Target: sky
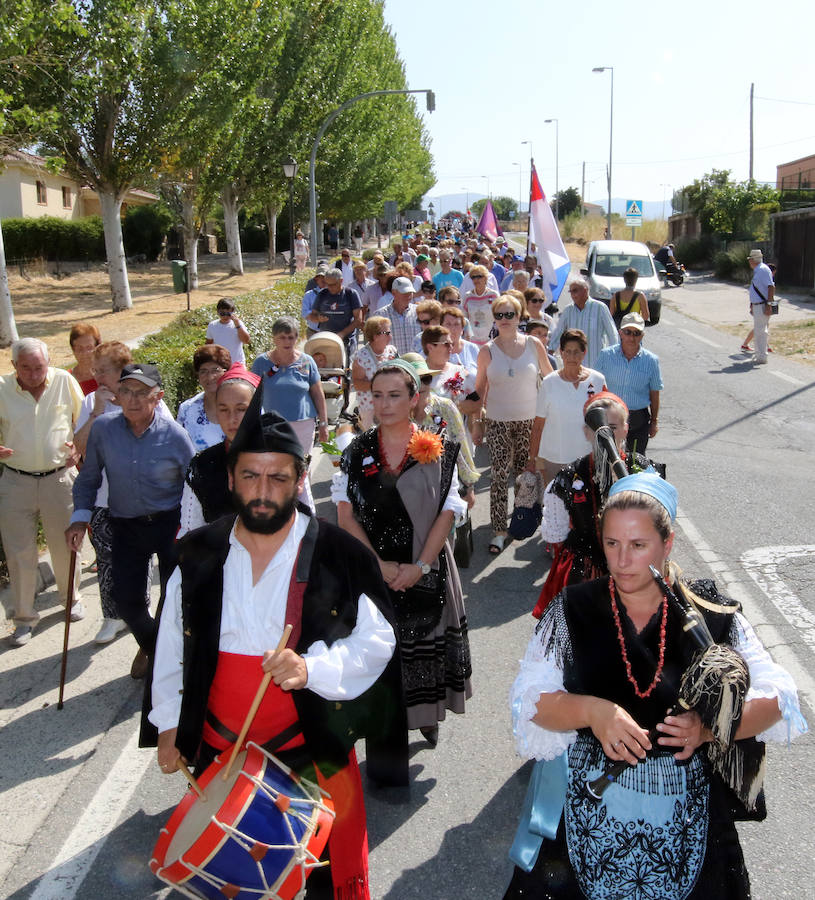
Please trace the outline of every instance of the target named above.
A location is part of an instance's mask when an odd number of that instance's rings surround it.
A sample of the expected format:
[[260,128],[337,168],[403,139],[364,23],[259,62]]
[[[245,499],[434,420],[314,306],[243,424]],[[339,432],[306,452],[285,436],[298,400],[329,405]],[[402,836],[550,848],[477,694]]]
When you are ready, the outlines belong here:
[[[815,153],[815,55],[812,51],[813,6],[804,0],[778,0],[774,3],[687,0],[674,5],[590,0],[574,5],[546,0],[469,0],[463,3],[385,1],[385,16],[395,36],[410,87],[435,90],[436,112],[422,114],[430,137],[437,183],[424,200],[469,191],[470,199],[489,194],[528,198],[530,143],[544,191],[551,199],[556,189],[555,147],[558,143],[557,188],[580,187],[585,161],[585,200],[607,204],[606,168],[609,158],[610,72],[592,73],[593,67],[614,67],[612,174],[612,197],[665,202],[669,213],[671,192],[714,169],[730,169],[736,181],[749,177],[749,93],[754,82],[754,179],[775,184],[776,165]],[[424,97],[417,96],[417,108],[424,110]]]

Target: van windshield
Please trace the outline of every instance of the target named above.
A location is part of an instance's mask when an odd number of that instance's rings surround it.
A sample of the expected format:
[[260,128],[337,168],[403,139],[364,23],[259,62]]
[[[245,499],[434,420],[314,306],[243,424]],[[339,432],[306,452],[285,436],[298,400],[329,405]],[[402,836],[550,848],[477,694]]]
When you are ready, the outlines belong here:
[[594,270],[595,276],[616,277],[622,277],[625,270],[630,267],[636,269],[639,275],[649,277],[655,275],[651,262],[650,257],[639,255],[613,254],[597,254]]

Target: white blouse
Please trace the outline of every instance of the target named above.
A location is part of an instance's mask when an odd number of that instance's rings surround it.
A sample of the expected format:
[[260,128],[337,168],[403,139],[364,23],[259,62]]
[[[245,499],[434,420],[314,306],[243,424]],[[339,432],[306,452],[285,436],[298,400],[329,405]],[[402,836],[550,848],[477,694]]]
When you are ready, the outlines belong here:
[[[564,691],[563,670],[557,663],[555,652],[545,656],[544,649],[548,644],[555,621],[554,617],[549,617],[539,633],[534,634],[520,663],[520,671],[510,691],[510,700],[517,753],[526,759],[549,760],[556,758],[576,740],[576,730],[560,732],[547,730],[531,721],[537,710],[536,705],[541,694]],[[800,711],[796,687],[789,673],[773,661],[749,623],[740,613],[736,613],[737,637],[734,647],[743,657],[748,666],[750,678],[747,700],[776,697],[782,714],[781,720],[757,736],[758,741],[786,741],[805,733],[808,727]]]

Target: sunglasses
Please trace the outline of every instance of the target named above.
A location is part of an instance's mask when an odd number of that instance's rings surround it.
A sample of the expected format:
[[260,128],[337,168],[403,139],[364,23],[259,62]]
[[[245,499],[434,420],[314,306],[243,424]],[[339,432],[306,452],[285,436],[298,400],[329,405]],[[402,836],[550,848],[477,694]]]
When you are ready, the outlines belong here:
[[480,275],[474,275],[473,277],[472,275],[472,280],[483,280],[487,277],[486,276]]
[[544,298],[539,298],[537,299],[531,299],[527,300],[527,305],[540,304],[544,302]]
[[443,301],[444,305],[461,305],[462,302],[461,299],[447,299]]
[[635,337],[642,337],[642,332],[637,330],[629,329],[625,329],[621,331],[621,334],[628,336]]
[[516,312],[513,310],[509,311],[503,312],[494,312],[492,317],[496,320],[500,320],[504,319],[511,320],[516,316]]
[[432,321],[432,319],[417,319],[418,323],[421,325],[430,325]]
[[392,332],[389,330],[385,331],[380,331],[375,334],[379,336],[385,335],[390,336]]

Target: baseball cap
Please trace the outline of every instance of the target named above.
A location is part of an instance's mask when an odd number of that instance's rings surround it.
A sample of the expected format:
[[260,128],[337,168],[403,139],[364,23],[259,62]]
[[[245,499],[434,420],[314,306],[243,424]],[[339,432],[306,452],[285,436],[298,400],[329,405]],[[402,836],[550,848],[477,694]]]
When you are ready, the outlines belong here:
[[162,387],[162,380],[159,371],[156,366],[149,364],[134,363],[125,365],[121,373],[119,381],[120,383],[128,379],[134,379],[150,387]]
[[408,278],[404,276],[400,276],[393,281],[392,289],[400,293],[415,293],[413,282]]
[[624,316],[621,321],[620,330],[627,328],[633,328],[643,333],[645,329],[644,319],[639,313],[631,312]]

